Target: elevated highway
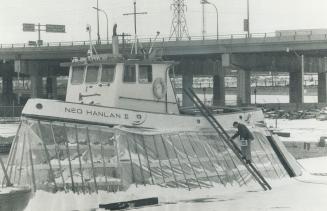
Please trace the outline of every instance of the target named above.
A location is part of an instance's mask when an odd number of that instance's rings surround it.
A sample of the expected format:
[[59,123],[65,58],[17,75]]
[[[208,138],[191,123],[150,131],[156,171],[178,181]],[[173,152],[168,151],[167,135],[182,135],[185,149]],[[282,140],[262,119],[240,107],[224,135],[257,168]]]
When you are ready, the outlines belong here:
[[[204,40],[200,40],[199,37],[191,37],[187,40],[174,41],[164,38],[157,40],[154,45],[154,49],[158,51],[162,51],[163,56],[187,56],[216,54],[265,53],[278,53],[287,54],[286,50],[290,49],[294,51],[303,52],[307,55],[318,56],[326,56],[327,52],[327,35],[314,35],[274,36],[270,36],[266,34],[253,34],[250,38],[245,35],[230,35],[221,37],[219,40],[209,37]],[[89,48],[89,41],[77,41],[75,42],[54,42],[44,43],[44,45],[39,47],[30,46],[26,44],[0,44],[0,59],[13,60],[18,58],[23,59],[39,60],[50,59],[70,59],[76,56],[85,56],[86,52]],[[99,53],[107,53],[112,51],[111,44],[104,42],[100,44],[93,43]],[[153,39],[149,38],[138,39],[141,45],[147,48],[151,45]],[[127,52],[134,41],[128,40],[124,45]],[[119,48],[123,49],[123,43]]]
[[[232,35],[216,37],[207,37],[203,40],[198,37],[192,37],[186,40],[173,41],[166,38],[157,39],[154,44],[152,38],[139,38],[140,45],[147,51],[153,43],[153,50],[157,56],[162,56],[168,59],[178,60],[180,64],[176,72],[183,75],[183,87],[192,87],[193,75],[209,75],[214,77],[214,105],[224,105],[225,97],[224,79],[225,73],[231,70],[237,70],[239,94],[238,98],[239,104],[250,104],[251,95],[250,80],[251,71],[288,72],[290,77],[289,90],[291,103],[303,103],[303,72],[318,72],[318,96],[319,102],[327,103],[327,59],[327,34],[320,34],[280,36],[273,34],[251,34],[251,37],[241,33],[240,35]],[[42,87],[40,83],[43,76],[47,78],[47,89],[55,93],[56,88],[56,76],[67,74],[67,70],[59,66],[61,62],[69,61],[74,57],[84,57],[89,47],[88,41],[79,41],[75,42],[50,42],[38,47],[29,46],[25,44],[14,44],[0,45],[0,60],[4,61],[0,65],[3,87],[2,92],[4,96],[12,95],[12,79],[18,72],[31,78],[32,97],[39,97]],[[102,42],[102,44],[93,43],[98,53],[112,53],[111,43]],[[126,40],[120,46],[121,52],[126,53],[130,51],[133,41]],[[185,96],[183,100],[185,105],[190,104]],[[57,94],[53,93],[49,95],[55,98]]]

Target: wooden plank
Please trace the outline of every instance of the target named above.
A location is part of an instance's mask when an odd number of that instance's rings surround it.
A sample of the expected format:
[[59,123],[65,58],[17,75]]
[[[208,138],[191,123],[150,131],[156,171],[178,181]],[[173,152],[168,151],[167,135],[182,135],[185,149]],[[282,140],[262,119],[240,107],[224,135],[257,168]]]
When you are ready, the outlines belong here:
[[40,127],[41,127],[40,121],[38,121],[38,127],[39,133],[41,137],[41,143],[44,149],[47,161],[49,166],[50,172],[51,177],[50,180],[52,179],[53,182],[55,187],[55,191],[57,191],[57,185],[55,179],[54,170],[53,172],[51,161],[49,152],[47,148],[47,146],[44,142],[44,139],[43,134]]
[[96,173],[94,167],[93,154],[92,152],[90,140],[88,127],[86,127],[86,136],[89,148],[90,157],[91,161],[92,169],[93,179],[95,187],[96,193],[98,193],[98,188],[96,178]]
[[152,198],[147,198],[134,200],[118,202],[114,203],[106,204],[100,204],[99,207],[100,208],[107,210],[116,210],[129,209],[142,207],[147,206],[157,205],[159,202],[158,197],[154,197]]
[[67,132],[67,128],[64,122],[63,126],[65,131],[65,137],[66,139],[65,144],[67,156],[68,161],[69,165],[69,169],[71,180],[72,186],[72,190],[75,194],[76,189],[75,188],[74,179],[73,177],[72,166],[70,158],[70,153],[68,143],[69,142]]
[[82,186],[82,190],[85,195],[85,182],[83,173],[83,169],[81,159],[80,147],[79,143],[78,134],[77,126],[75,123],[75,135],[76,145],[77,155],[78,153],[79,168],[81,176]]
[[66,193],[66,186],[63,174],[63,172],[61,164],[60,151],[59,145],[58,145],[55,137],[52,123],[50,122],[51,131],[52,135],[52,138],[55,144],[55,151],[59,166],[59,170],[63,185],[65,191]]

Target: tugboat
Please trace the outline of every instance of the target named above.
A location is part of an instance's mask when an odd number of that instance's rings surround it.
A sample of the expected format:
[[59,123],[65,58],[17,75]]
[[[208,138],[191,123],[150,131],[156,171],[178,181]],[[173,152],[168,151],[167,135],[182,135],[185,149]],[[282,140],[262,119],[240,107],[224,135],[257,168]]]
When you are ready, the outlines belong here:
[[[173,61],[165,61],[144,54],[140,57],[136,55],[128,56],[119,53],[118,37],[114,26],[113,53],[104,55],[93,54],[94,49],[91,44],[87,59],[74,58],[70,63],[61,64],[70,68],[68,82],[66,100],[30,99],[22,110],[21,124],[11,149],[7,165],[8,176],[14,184],[29,185],[33,191],[41,190],[52,191],[72,191],[76,193],[91,193],[89,192],[126,190],[133,184],[152,185],[190,189],[194,188],[211,187],[216,183],[224,185],[246,185],[256,180],[264,190],[271,189],[265,178],[278,179],[290,176],[267,139],[267,129],[255,125],[262,125],[264,118],[260,109],[238,110],[228,113],[222,108],[208,108],[203,105],[192,91],[186,91],[197,107],[193,109],[182,108],[178,105],[174,88],[174,66],[178,64]],[[232,123],[241,116],[248,120],[248,124],[255,137],[254,145],[253,165],[245,163],[236,144],[229,141]]]
[[[22,112],[22,116],[26,117],[42,119],[54,119],[61,121],[87,123],[99,125],[111,126],[124,125],[122,126],[149,128],[164,130],[165,129],[191,129],[198,130],[209,126],[203,117],[198,116],[194,110],[190,108],[182,108],[178,104],[174,87],[174,67],[179,63],[172,61],[164,61],[160,58],[150,58],[146,55],[132,55],[128,56],[119,54],[118,37],[114,31],[113,42],[113,54],[94,55],[92,44],[90,47],[89,53],[87,58],[73,58],[72,62],[68,63],[63,63],[62,65],[70,68],[65,102],[45,99],[30,99],[26,104]],[[233,121],[238,120],[240,116],[244,116],[244,119],[250,117],[249,121],[253,124],[257,122],[262,122],[264,118],[260,109],[254,108],[245,110],[239,109],[226,109],[230,112],[225,114],[224,109],[215,108],[213,113],[225,127],[231,127]]]

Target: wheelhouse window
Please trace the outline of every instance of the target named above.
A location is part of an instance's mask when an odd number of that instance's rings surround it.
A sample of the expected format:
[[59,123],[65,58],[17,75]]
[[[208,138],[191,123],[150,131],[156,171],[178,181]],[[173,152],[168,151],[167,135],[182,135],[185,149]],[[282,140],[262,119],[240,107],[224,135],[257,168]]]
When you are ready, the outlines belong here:
[[102,71],[101,78],[101,82],[107,82],[109,83],[114,81],[115,71],[115,65],[102,65]]
[[150,65],[140,65],[139,68],[139,83],[151,83],[152,81],[152,66]]
[[99,70],[99,66],[88,66],[87,69],[86,77],[85,82],[88,83],[97,83],[98,76]]
[[123,82],[136,82],[136,70],[135,65],[125,65],[124,69]]
[[84,71],[85,67],[83,66],[73,66],[72,69],[72,74],[71,83],[74,84],[82,84],[84,80]]

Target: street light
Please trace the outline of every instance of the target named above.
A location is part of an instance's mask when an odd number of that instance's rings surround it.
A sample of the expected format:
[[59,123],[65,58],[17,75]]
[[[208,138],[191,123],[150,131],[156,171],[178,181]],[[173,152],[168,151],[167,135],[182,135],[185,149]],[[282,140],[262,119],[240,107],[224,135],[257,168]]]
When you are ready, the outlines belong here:
[[96,5],[97,11],[97,39],[98,37],[97,41],[99,45],[101,42],[100,34],[99,29],[99,11],[98,7],[99,9],[98,0],[97,1],[97,7]]
[[248,38],[250,38],[250,10],[249,5],[250,7],[249,2],[249,0],[247,0],[247,26]]
[[106,18],[107,28],[107,45],[109,43],[108,28],[108,17],[107,13],[103,10],[96,7],[91,7],[94,9],[98,11],[100,11],[104,13]]
[[212,3],[206,0],[202,0],[201,3],[204,4],[209,4],[211,5],[215,8],[216,12],[216,26],[217,24],[216,28],[216,32],[217,40],[219,39],[219,29],[218,25],[219,27],[218,14],[218,10],[215,4]]

